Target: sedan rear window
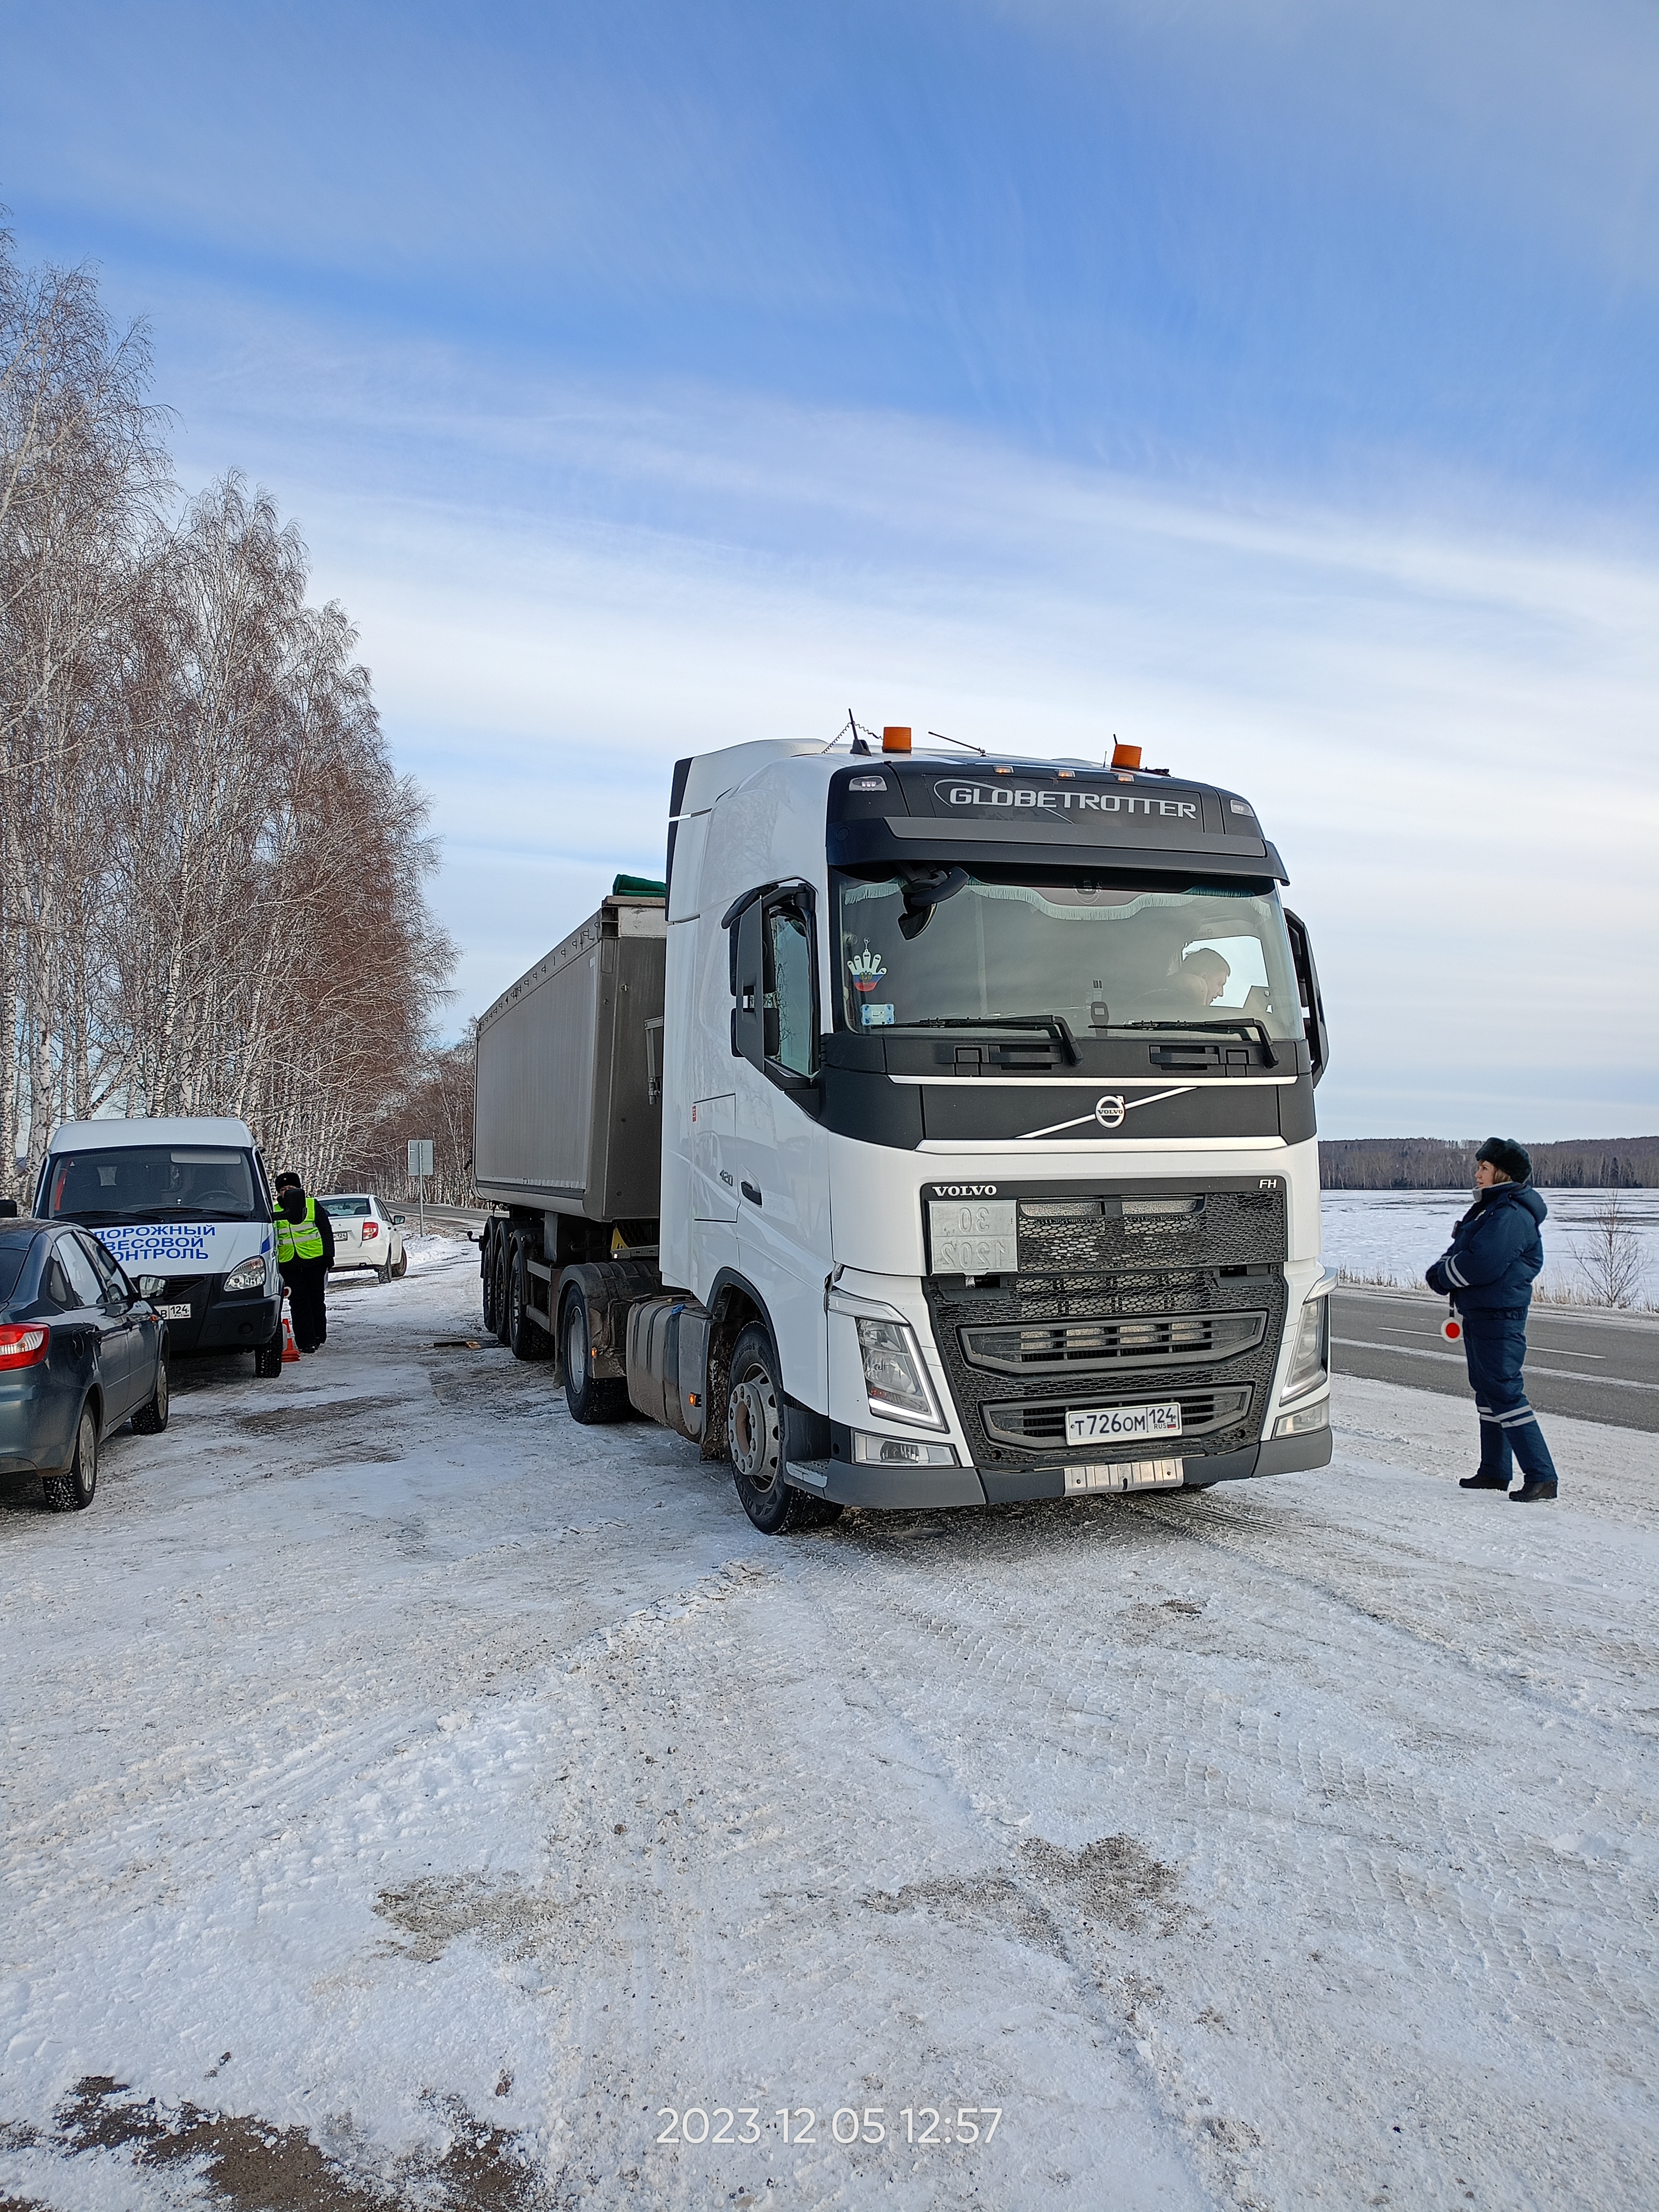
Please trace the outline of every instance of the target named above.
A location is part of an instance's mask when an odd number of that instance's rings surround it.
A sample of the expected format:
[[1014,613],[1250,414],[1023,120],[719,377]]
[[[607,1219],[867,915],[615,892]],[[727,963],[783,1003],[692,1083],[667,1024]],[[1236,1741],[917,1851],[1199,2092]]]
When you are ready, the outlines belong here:
[[348,1197],[328,1197],[319,1201],[331,1217],[350,1218],[369,1217],[372,1201],[366,1196]]
[[33,1241],[32,1237],[0,1241],[0,1304],[8,1300],[14,1292]]

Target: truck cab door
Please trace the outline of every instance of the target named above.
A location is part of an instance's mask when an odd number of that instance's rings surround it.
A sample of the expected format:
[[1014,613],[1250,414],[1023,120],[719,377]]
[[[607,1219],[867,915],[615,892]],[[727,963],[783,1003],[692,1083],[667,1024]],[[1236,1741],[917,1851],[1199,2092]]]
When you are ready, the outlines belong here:
[[823,1280],[832,1266],[826,1142],[817,1118],[819,1006],[814,900],[808,886],[782,885],[757,896],[738,919],[733,969],[732,1046],[741,1066],[736,1120],[739,1247],[744,1272],[766,1301],[776,1333],[786,1386],[792,1395],[820,1410],[827,1405]]

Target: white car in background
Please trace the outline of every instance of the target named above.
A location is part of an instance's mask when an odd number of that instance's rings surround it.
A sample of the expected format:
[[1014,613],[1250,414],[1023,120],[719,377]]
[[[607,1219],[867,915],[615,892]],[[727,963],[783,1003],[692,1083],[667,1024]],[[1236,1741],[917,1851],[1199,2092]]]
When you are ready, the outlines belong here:
[[403,1234],[405,1215],[388,1212],[373,1194],[331,1194],[319,1197],[319,1205],[330,1216],[335,1243],[334,1272],[372,1268],[382,1284],[404,1276],[408,1267]]

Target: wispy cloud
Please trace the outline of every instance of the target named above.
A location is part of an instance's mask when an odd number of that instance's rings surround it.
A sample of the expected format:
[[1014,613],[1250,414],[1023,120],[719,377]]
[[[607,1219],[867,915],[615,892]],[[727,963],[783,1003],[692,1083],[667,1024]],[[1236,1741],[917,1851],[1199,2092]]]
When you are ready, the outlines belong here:
[[1247,790],[1282,846],[1326,968],[1338,1059],[1322,1102],[1328,1127],[1378,1128],[1412,1109],[1448,1130],[1504,1115],[1538,1133],[1651,1121],[1653,1050],[1629,1018],[1655,927],[1650,708],[1659,676],[1659,558],[1636,542],[1600,551],[1590,517],[1523,533],[1512,516],[1452,522],[1420,496],[1345,512],[1290,503],[1242,484],[1203,498],[895,414],[807,410],[690,388],[470,377],[458,391],[453,362],[395,352],[329,361],[330,416],[311,416],[303,346],[255,390],[240,370],[192,408],[189,453],[277,462],[318,556],[319,581],[354,609],[399,750],[434,790],[448,847],[447,915],[464,945],[462,1007],[483,1005],[576,915],[612,870],[657,862],[670,764],[680,753],[760,735],[830,736],[848,707],[1008,750],[1099,757],[1115,732],[1144,743],[1152,759]]
[[741,0],[550,11],[512,0],[464,23],[431,0],[351,8],[70,0],[9,24],[1,180],[31,251],[102,257],[113,304],[154,315],[160,396],[179,406],[187,477],[237,465],[270,483],[360,624],[396,749],[432,787],[447,854],[440,901],[465,948],[458,1012],[483,1003],[585,908],[612,870],[655,860],[670,762],[693,749],[761,734],[830,735],[848,707],[1014,750],[1098,754],[1115,730],[1173,766],[1247,789],[1279,838],[1325,965],[1338,1056],[1321,1102],[1326,1127],[1579,1133],[1656,1124],[1650,994],[1659,459],[1650,364],[1659,337],[1659,17],[1637,0],[1356,1],[854,0],[830,12]]

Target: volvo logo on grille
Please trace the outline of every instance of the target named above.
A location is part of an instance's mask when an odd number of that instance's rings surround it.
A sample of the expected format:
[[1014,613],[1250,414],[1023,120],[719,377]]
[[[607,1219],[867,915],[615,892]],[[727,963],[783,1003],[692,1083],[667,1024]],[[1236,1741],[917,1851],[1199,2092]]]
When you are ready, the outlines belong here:
[[1094,1118],[1103,1128],[1115,1128],[1122,1125],[1126,1116],[1125,1101],[1121,1096],[1109,1095],[1097,1099],[1094,1110]]
[[954,1183],[930,1186],[931,1196],[941,1199],[969,1199],[994,1198],[999,1187],[994,1183]]

